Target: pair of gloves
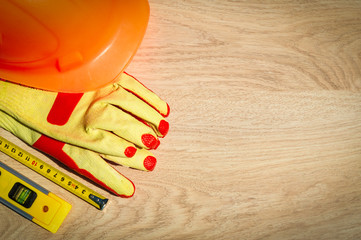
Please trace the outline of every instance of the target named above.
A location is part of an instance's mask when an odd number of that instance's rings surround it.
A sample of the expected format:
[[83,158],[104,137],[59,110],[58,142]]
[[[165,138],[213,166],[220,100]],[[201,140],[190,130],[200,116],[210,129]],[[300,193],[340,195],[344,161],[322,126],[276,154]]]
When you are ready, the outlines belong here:
[[92,180],[118,196],[127,197],[133,196],[135,188],[132,182],[106,162],[110,161],[125,166],[146,171],[152,171],[156,164],[156,158],[149,150],[156,149],[160,143],[159,138],[163,138],[168,133],[169,125],[165,118],[170,113],[168,104],[130,75],[122,73],[115,83],[94,91],[82,93],[60,93],[40,90],[0,80],[0,126],[18,137],[28,144],[53,157],[60,161],[70,168]]

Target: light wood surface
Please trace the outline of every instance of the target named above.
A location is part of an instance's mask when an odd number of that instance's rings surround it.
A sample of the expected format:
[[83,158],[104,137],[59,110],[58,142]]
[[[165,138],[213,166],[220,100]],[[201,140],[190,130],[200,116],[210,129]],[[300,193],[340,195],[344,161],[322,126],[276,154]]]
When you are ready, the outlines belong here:
[[[148,30],[143,44],[127,70],[167,101],[171,107],[170,132],[155,152],[159,162],[154,172],[147,173],[116,166],[120,171],[133,180],[137,188],[134,197],[129,199],[118,198],[92,185],[76,175],[71,175],[110,198],[110,203],[103,212],[98,210],[1,153],[1,160],[65,199],[73,205],[73,209],[56,235],[52,234],[21,217],[4,206],[0,206],[0,239],[328,239],[361,239],[361,1],[254,1],[196,0],[182,1],[150,0],[151,14]],[[0,134],[51,163],[48,159],[1,129]]]

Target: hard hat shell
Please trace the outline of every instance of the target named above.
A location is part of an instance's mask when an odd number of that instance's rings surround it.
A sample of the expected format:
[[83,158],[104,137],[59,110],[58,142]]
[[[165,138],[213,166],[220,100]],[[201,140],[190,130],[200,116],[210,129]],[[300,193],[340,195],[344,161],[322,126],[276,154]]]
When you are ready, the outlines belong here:
[[65,92],[83,92],[97,89],[113,82],[124,69],[133,57],[143,38],[147,26],[149,15],[149,6],[147,0],[63,0],[59,1],[51,0],[2,0],[0,6],[0,78],[28,86],[46,90]]

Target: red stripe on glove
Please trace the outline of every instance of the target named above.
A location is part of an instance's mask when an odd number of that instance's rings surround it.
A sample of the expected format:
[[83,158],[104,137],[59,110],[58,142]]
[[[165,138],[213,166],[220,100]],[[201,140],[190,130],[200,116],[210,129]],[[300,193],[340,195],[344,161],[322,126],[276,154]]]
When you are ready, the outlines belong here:
[[83,95],[83,93],[63,93],[59,92],[49,113],[47,117],[47,121],[52,124],[61,126],[67,123],[72,113]]

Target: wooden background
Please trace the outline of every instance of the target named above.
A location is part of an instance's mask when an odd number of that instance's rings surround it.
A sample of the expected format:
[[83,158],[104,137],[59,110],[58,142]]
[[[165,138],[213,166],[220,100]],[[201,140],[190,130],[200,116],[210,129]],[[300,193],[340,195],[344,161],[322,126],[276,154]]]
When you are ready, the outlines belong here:
[[[74,207],[57,234],[53,234],[26,220],[4,206],[0,206],[0,239],[238,239],[361,239],[361,1],[290,1],[190,0],[184,1],[150,0],[151,16],[148,30],[143,43],[128,70],[167,101],[171,107],[170,132],[156,151],[158,164],[154,172],[149,173],[118,167],[120,171],[133,180],[137,188],[135,196],[130,199],[117,198],[98,188],[92,187],[110,198],[110,203],[103,212],[98,210],[1,153],[1,160],[70,202]],[[46,160],[52,162],[1,129],[0,134]],[[85,180],[73,175],[90,186]]]

